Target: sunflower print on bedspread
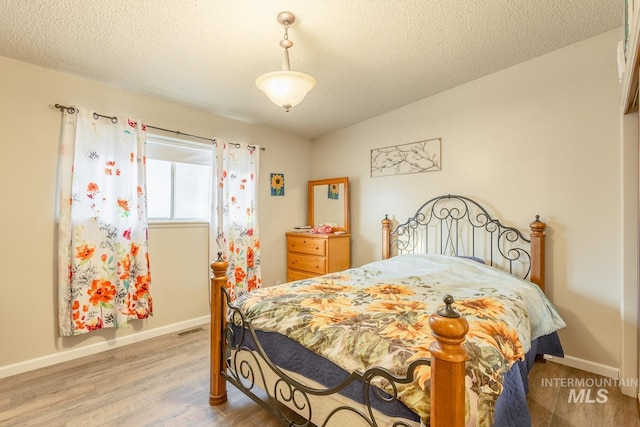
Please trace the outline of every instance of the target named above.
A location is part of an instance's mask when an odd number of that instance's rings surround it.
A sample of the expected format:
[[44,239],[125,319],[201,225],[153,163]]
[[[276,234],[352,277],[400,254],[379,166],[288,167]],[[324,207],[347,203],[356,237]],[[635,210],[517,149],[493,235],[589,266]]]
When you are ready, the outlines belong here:
[[[384,274],[365,267],[262,289],[245,295],[236,302],[256,329],[281,333],[336,364],[349,372],[358,371],[363,372],[372,367],[383,367],[397,375],[405,375],[407,366],[416,359],[430,357],[429,346],[434,340],[428,322],[430,314],[442,306],[442,296],[449,292],[455,299],[455,307],[468,320],[470,329],[465,344],[469,357],[466,365],[467,405],[471,406],[466,418],[479,427],[492,425],[496,399],[502,391],[504,375],[514,362],[523,358],[531,338],[527,310],[520,294],[508,285],[496,283],[469,284],[465,283],[443,284],[438,274],[410,276],[389,280]],[[415,380],[410,384],[398,385],[398,398],[427,423],[430,411],[429,404],[430,367],[423,365],[417,368]],[[390,391],[380,379],[375,385]]]

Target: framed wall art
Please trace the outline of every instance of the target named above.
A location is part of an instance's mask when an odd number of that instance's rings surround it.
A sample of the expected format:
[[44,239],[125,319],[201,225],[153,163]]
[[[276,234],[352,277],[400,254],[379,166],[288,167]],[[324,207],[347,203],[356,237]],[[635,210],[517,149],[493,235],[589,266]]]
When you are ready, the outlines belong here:
[[436,138],[427,140],[381,148],[371,149],[371,176],[376,177],[394,175],[417,173],[441,170],[441,138]]
[[270,180],[271,196],[284,196],[285,192],[284,179],[284,173],[270,173]]

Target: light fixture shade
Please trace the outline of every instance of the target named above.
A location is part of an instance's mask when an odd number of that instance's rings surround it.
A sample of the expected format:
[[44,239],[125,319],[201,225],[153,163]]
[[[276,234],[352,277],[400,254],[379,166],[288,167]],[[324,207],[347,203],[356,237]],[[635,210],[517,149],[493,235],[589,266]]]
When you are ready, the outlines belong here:
[[304,73],[292,71],[277,71],[264,74],[258,77],[255,82],[257,87],[266,94],[272,102],[288,111],[292,107],[298,104],[304,99],[308,92],[314,88],[316,81],[312,76]]

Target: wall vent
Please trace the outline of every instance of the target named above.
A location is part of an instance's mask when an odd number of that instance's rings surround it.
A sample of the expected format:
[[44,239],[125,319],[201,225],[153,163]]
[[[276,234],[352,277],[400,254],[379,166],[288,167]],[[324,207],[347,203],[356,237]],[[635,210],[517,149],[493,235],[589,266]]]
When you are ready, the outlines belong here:
[[196,327],[198,328],[195,328],[179,332],[175,334],[178,338],[180,338],[199,332],[203,331],[205,330],[201,327]]

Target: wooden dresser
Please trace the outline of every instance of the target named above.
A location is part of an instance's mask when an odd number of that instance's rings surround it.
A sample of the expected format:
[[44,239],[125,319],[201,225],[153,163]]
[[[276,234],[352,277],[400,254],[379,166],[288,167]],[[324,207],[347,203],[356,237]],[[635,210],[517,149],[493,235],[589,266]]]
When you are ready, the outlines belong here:
[[317,276],[350,268],[350,234],[318,234],[290,232],[286,233],[287,241],[287,281],[293,281]]

